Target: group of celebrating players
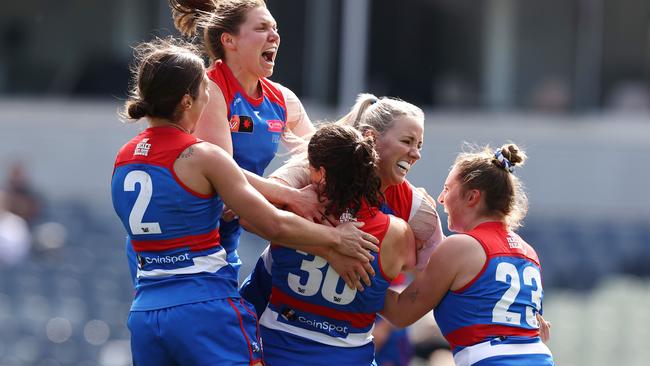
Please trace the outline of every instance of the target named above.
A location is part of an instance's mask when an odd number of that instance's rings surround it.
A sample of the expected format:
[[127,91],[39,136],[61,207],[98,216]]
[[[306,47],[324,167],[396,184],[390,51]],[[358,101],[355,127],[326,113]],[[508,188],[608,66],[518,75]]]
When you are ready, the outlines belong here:
[[[444,237],[434,199],[405,180],[407,173],[421,157],[425,116],[420,108],[399,99],[360,94],[350,112],[339,120],[315,128],[294,92],[270,80],[280,41],[276,23],[263,0],[170,0],[176,27],[186,36],[201,34],[202,48],[179,39],[159,39],[137,46],[130,95],[122,116],[130,121],[146,118],[149,126],[118,150],[112,180],[113,205],[127,232],[127,251],[136,291],[128,320],[134,365],[376,365],[372,332],[378,314],[399,327],[411,324],[432,310],[458,365],[553,365],[552,355],[542,340],[548,338],[548,324],[540,317],[543,293],[539,261],[534,249],[513,231],[520,225],[528,206],[514,169],[525,162],[526,154],[513,144],[461,153],[456,159],[437,199],[448,215],[448,229],[458,234]],[[241,262],[237,252],[242,226],[271,242],[240,288],[238,281]],[[267,178],[261,177],[282,142],[294,153],[289,162]],[[405,270],[413,274],[413,281],[400,293],[390,289],[391,282]],[[203,53],[210,58],[209,68],[204,68]]]

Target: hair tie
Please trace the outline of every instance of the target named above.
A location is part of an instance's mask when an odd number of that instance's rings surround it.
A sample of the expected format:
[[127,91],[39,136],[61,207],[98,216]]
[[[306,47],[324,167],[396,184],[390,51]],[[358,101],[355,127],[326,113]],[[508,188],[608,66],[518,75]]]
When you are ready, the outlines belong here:
[[502,150],[498,148],[495,152],[495,157],[498,161],[500,163],[501,167],[505,169],[509,172],[512,173],[514,170],[514,164],[513,164],[504,156]]

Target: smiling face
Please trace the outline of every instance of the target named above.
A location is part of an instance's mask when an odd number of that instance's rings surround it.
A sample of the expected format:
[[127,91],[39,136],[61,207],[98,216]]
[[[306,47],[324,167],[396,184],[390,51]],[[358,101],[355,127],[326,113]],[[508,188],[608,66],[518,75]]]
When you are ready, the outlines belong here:
[[247,12],[245,22],[240,25],[238,34],[233,36],[233,53],[226,57],[235,57],[245,71],[257,77],[269,77],[273,74],[274,63],[280,43],[280,37],[278,33],[277,24],[275,20],[266,7],[257,7]]
[[470,231],[479,223],[486,218],[488,218],[493,221],[501,221],[504,217],[486,216],[480,212],[484,212],[484,193],[478,189],[469,187],[469,183],[463,184],[462,172],[456,164],[449,173],[442,190],[438,197],[438,202],[443,205],[445,213],[447,213],[447,224],[449,230],[459,233],[464,233]]
[[381,180],[382,186],[382,192],[387,187],[392,185],[401,184],[404,180],[408,172],[411,168],[421,157],[420,151],[423,143],[423,121],[410,116],[402,116],[393,121],[393,126],[376,138],[376,149],[379,155],[379,169],[378,174]]
[[463,187],[458,179],[458,172],[455,166],[449,173],[442,190],[438,197],[438,202],[443,205],[445,213],[447,213],[447,219],[448,229],[455,232],[462,232],[463,226],[462,219],[465,212],[463,204],[464,191]]

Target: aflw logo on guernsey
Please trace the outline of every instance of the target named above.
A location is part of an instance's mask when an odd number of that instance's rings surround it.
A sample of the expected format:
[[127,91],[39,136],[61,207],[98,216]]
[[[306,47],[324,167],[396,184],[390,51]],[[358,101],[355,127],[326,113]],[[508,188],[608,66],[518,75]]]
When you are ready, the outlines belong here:
[[254,128],[254,123],[250,116],[240,115],[232,115],[230,120],[229,125],[231,132],[240,133],[252,133]]
[[513,249],[518,249],[523,250],[523,246],[513,237],[509,236],[507,236],[507,240],[510,248]]
[[147,156],[149,151],[152,145],[148,143],[149,138],[144,138],[138,143],[136,147],[133,155],[136,156],[136,155]]

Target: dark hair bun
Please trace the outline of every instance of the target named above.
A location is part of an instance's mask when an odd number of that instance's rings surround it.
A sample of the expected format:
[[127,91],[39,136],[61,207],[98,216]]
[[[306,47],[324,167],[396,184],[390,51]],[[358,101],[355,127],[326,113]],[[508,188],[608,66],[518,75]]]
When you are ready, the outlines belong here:
[[130,119],[138,120],[139,119],[151,114],[150,110],[150,106],[147,102],[140,100],[136,101],[130,102],[127,108],[127,114]]

